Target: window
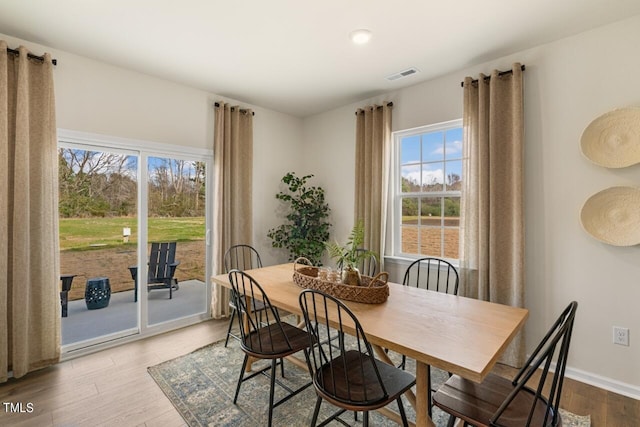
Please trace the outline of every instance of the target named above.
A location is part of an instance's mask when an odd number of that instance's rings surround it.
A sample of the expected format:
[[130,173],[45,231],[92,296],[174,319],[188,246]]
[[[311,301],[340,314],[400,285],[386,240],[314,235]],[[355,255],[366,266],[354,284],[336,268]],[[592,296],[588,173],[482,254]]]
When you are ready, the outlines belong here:
[[394,240],[395,244],[394,255],[405,256],[432,256],[451,259],[459,259],[460,209],[462,182],[462,120],[457,120],[394,133],[396,175],[393,201],[395,209]]

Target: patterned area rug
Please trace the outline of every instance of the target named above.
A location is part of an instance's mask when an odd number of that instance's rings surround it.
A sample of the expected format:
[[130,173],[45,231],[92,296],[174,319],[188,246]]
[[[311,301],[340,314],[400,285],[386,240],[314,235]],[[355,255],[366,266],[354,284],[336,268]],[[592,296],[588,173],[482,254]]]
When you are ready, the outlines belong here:
[[[237,404],[232,403],[233,397],[244,355],[236,340],[231,339],[226,349],[223,341],[206,346],[191,353],[148,368],[149,373],[170,400],[189,426],[236,426],[241,427],[254,426],[258,427],[267,425],[267,413],[269,390],[268,377],[260,375],[242,384]],[[309,426],[316,400],[315,390],[311,387],[274,409],[273,425],[290,427]],[[309,373],[285,361],[285,378],[283,382],[294,389],[310,381]],[[590,427],[590,416],[579,416],[562,411],[563,427]],[[376,426],[397,426],[393,422],[377,413],[370,413],[370,424]],[[434,408],[433,418],[437,426],[445,426],[448,417],[437,408]],[[336,408],[323,401],[319,421],[323,420],[335,412]],[[352,413],[344,413],[341,418],[349,425],[361,426],[362,415],[357,418],[361,421],[355,421]],[[446,374],[438,369],[432,369],[432,376],[436,385],[446,379]],[[415,414],[411,406],[405,401],[404,407],[410,420],[415,420]],[[276,400],[284,395],[284,390],[276,385]],[[265,365],[263,360],[253,365],[254,371]],[[335,421],[330,426],[342,425]],[[414,366],[409,366],[407,370],[414,370]],[[390,409],[397,410],[391,404]]]

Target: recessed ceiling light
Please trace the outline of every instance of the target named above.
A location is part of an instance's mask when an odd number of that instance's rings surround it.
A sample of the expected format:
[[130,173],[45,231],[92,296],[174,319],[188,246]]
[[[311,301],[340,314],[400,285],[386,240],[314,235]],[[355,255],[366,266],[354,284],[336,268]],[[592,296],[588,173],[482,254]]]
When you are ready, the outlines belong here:
[[350,34],[350,38],[354,44],[364,44],[368,42],[372,36],[372,32],[370,30],[364,29],[359,29],[352,31]]

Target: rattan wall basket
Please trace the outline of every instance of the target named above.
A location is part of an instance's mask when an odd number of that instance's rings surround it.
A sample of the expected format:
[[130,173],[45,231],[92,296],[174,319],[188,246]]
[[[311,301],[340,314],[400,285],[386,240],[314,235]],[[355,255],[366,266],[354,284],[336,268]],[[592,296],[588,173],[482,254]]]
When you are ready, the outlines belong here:
[[[322,280],[318,278],[318,267],[311,266],[309,261],[305,258],[301,257],[294,262],[293,282],[301,288],[319,290],[340,299],[362,303],[377,304],[385,302],[389,295],[388,276],[388,272],[382,272],[374,277],[362,275],[362,285],[356,286]],[[303,260],[306,264],[302,264]]]

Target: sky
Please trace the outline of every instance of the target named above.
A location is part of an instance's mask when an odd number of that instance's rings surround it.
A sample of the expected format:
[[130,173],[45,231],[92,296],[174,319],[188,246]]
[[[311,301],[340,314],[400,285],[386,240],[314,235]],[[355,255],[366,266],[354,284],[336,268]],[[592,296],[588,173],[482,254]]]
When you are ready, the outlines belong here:
[[462,128],[453,129],[410,136],[402,138],[400,145],[401,171],[402,176],[414,182],[427,184],[434,182],[443,183],[445,175],[452,173],[462,176]]

